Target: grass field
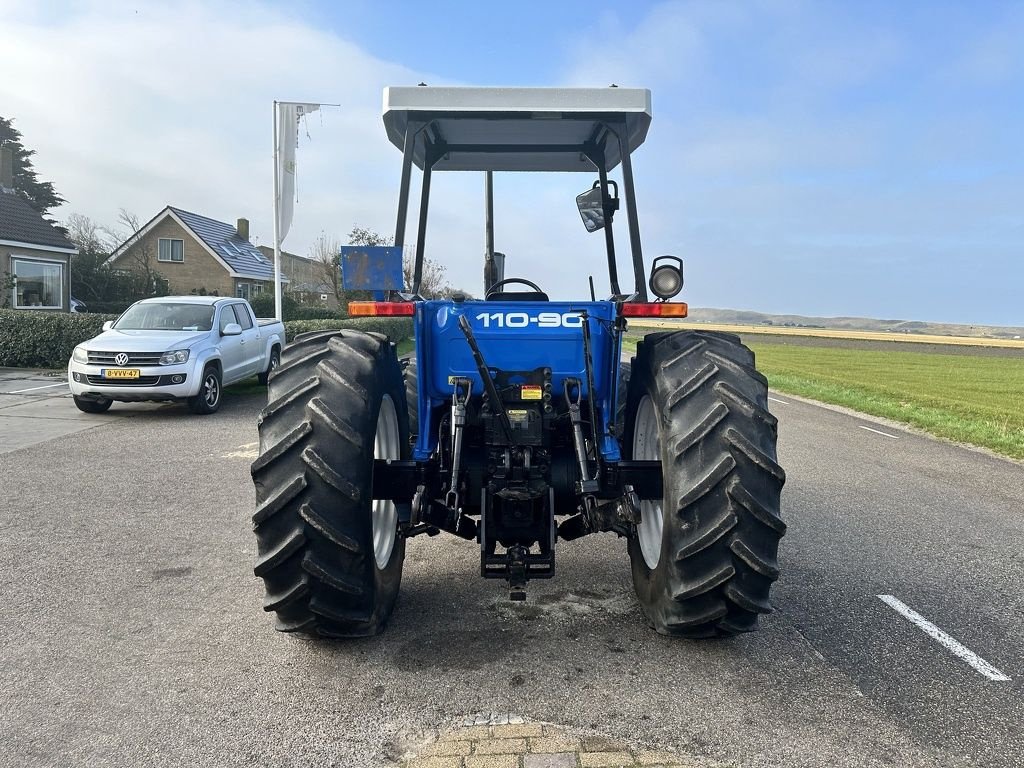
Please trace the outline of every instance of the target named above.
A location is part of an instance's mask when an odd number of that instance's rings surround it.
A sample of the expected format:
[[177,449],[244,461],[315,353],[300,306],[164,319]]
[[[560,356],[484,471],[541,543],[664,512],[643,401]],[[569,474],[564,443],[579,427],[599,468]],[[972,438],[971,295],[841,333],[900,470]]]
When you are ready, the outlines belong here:
[[977,336],[950,336],[909,333],[889,333],[885,332],[758,325],[754,326],[725,324],[697,323],[675,320],[631,320],[630,328],[688,329],[731,332],[745,336],[753,334],[779,336],[795,336],[826,339],[839,339],[902,343],[913,343],[1006,348],[1024,350],[1024,339],[992,338]]
[[[845,349],[828,346],[824,339],[821,347],[758,343],[755,336],[744,339],[755,352],[758,367],[768,378],[772,389],[844,406],[865,413],[903,422],[945,439],[982,446],[1015,459],[1024,459],[1024,357],[990,357],[958,353],[952,346],[949,354],[928,354],[910,351]],[[640,332],[630,333],[625,347],[632,352]]]
[[898,351],[874,351],[750,343],[760,370],[766,374],[773,389],[849,407],[859,411],[903,422],[944,438],[978,445],[1017,459],[1024,459],[1024,356],[1020,359],[951,354],[940,355]]

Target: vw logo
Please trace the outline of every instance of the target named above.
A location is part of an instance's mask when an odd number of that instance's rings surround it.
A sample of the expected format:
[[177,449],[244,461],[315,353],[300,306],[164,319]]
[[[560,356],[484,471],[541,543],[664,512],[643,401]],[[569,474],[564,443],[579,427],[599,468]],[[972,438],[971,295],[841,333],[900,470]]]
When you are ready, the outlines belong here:
[[122,353],[118,353],[114,358],[115,364],[119,366],[124,366],[128,364],[129,358],[128,354]]

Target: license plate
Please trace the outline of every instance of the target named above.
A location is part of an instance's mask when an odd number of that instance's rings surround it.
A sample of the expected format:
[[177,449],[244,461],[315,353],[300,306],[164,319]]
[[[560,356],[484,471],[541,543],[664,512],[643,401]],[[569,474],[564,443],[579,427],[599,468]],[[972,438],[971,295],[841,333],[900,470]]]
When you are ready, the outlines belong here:
[[140,369],[101,369],[101,376],[108,379],[135,379],[140,377]]

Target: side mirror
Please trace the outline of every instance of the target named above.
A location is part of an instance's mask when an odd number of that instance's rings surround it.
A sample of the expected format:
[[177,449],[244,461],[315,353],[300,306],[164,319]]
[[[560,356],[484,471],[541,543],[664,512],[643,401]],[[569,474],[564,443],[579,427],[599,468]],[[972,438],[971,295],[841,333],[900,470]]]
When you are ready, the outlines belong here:
[[104,332],[113,329],[114,321],[107,320],[102,325],[102,329]]
[[600,181],[594,183],[591,189],[577,196],[576,201],[583,222],[588,232],[594,232],[603,228],[612,221],[614,211],[619,208],[618,187],[616,182],[609,180],[608,184],[611,188],[607,201],[607,208],[604,204]]
[[587,232],[595,232],[605,227],[602,196],[600,188],[596,187],[577,196],[576,200],[579,211]]
[[242,334],[242,330],[241,326],[237,323],[230,323],[225,326],[221,332],[221,336],[238,336]]

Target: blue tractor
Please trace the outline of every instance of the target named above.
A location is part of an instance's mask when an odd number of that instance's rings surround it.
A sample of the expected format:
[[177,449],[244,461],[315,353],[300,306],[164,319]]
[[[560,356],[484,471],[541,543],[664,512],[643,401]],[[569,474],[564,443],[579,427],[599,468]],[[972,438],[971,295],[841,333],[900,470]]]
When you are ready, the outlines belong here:
[[[416,357],[402,361],[385,335],[343,330],[298,335],[270,378],[268,401],[259,418],[260,455],[252,465],[258,503],[253,519],[259,551],[255,573],[266,582],[265,610],[276,613],[278,630],[336,638],[377,634],[389,619],[399,591],[407,538],[446,533],[478,543],[482,577],[507,581],[512,600],[525,600],[528,581],[555,576],[557,542],[610,531],[626,539],[636,593],[648,622],[661,634],[712,637],[751,631],[770,608],[769,589],[778,576],[777,547],[786,527],[780,516],[780,493],[786,476],[776,460],[777,421],[767,409],[767,382],[754,366],[754,355],[734,335],[696,330],[659,330],[643,337],[629,366],[620,360],[629,318],[684,318],[687,305],[668,301],[683,288],[682,263],[675,257],[657,258],[648,279],[644,270],[630,156],[645,140],[651,118],[650,91],[640,89],[388,88],[384,96],[384,121],[389,138],[404,154],[394,243],[404,243],[413,164],[423,171],[412,289],[404,291],[400,248],[346,248],[341,259],[346,287],[377,290],[379,301],[352,303],[351,314],[412,317]],[[611,296],[602,299],[552,300],[540,285],[522,278],[503,279],[490,247],[485,260],[485,297],[425,300],[420,295],[432,172],[485,171],[489,191],[492,171],[584,172],[598,178],[576,200],[586,230],[604,233]],[[620,287],[613,233],[621,183],[634,279]],[[621,165],[620,183],[608,178]]]

